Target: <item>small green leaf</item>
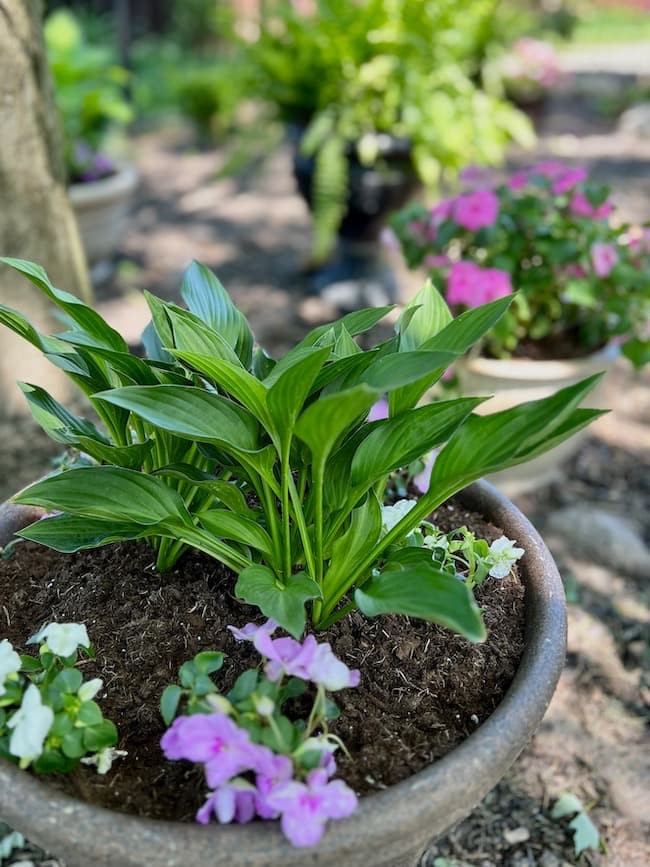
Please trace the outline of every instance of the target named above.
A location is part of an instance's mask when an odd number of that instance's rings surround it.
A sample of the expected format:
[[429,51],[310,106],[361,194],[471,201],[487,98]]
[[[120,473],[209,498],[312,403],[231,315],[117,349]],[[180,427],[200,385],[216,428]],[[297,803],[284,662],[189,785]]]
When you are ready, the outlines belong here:
[[195,656],[193,661],[198,671],[202,674],[211,674],[221,669],[225,658],[225,653],[218,651],[203,651]]
[[97,752],[107,747],[116,745],[118,738],[118,734],[115,725],[109,720],[103,719],[99,724],[83,729],[84,745],[87,751],[93,752]]
[[597,850],[600,844],[600,835],[597,828],[589,816],[586,812],[581,812],[569,823],[569,827],[573,832],[575,852],[578,856],[587,849]]
[[177,710],[183,691],[178,685],[170,684],[163,691],[160,702],[160,709],[161,715],[166,725],[170,725],[175,717]]
[[20,655],[21,663],[21,671],[29,673],[41,670],[43,666],[40,660],[28,655]]
[[485,641],[486,633],[480,611],[471,592],[459,578],[438,570],[433,566],[421,565],[395,569],[385,568],[380,575],[373,577],[355,592],[355,600],[360,610],[368,616],[373,617],[382,614],[402,614],[434,622],[461,634],[470,641],[475,643]]
[[577,813],[582,812],[584,808],[582,801],[575,795],[569,792],[565,792],[555,801],[551,813],[551,818],[556,819]]
[[77,759],[83,756],[86,752],[86,748],[84,744],[83,732],[79,728],[66,734],[63,738],[61,748],[65,756],[72,759]]
[[75,725],[82,727],[90,727],[99,725],[103,719],[101,710],[96,702],[93,701],[89,701],[82,704],[77,715]]
[[228,694],[229,700],[234,703],[239,703],[249,698],[256,688],[258,681],[258,671],[251,669],[242,673],[237,679],[232,689]]
[[298,640],[304,630],[306,619],[305,603],[309,600],[321,597],[321,591],[317,583],[310,578],[303,572],[291,575],[285,585],[280,583],[271,569],[265,566],[255,564],[246,568],[240,573],[235,588],[236,595],[248,603],[256,606],[268,617],[273,619]]
[[76,694],[78,691],[83,681],[82,673],[78,669],[70,668],[64,668],[53,680],[51,686],[59,692],[64,693]]

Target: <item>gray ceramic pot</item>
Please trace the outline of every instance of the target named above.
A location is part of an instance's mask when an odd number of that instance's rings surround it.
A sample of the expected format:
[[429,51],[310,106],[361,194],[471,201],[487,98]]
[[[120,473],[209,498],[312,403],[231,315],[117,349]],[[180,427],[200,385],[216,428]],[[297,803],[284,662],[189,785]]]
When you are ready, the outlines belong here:
[[[371,864],[375,867],[414,867],[430,842],[467,814],[507,771],[540,723],[559,679],[565,655],[566,617],[562,584],[554,562],[538,533],[514,505],[489,485],[479,482],[462,493],[463,505],[483,515],[527,550],[521,565],[525,583],[527,643],[518,673],[503,701],[489,719],[458,748],[418,774],[382,792],[363,798],[356,813],[349,819],[332,823],[316,849],[294,849],[284,840],[276,822],[240,826],[202,826],[143,819],[90,806],[51,789],[42,779],[37,779],[6,762],[0,762],[0,818],[43,847],[63,857],[69,867],[185,867],[192,864],[219,867],[299,867],[310,865],[342,867]],[[33,514],[19,513],[5,507],[0,512],[0,545],[7,541],[7,534],[33,519]]]

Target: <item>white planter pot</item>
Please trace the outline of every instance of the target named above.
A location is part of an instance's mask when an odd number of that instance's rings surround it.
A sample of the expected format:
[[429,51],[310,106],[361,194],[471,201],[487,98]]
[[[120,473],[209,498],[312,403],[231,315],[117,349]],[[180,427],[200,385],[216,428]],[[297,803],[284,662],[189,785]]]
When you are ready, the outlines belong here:
[[[583,358],[548,361],[536,361],[524,359],[492,359],[481,357],[463,359],[457,367],[462,393],[467,396],[492,395],[490,399],[478,407],[477,412],[483,414],[498,412],[524,402],[547,397],[559,390],[593,374],[610,369],[619,353],[616,346],[608,345],[604,349]],[[543,455],[525,464],[491,475],[488,480],[509,496],[514,496],[538,486],[546,484],[560,477],[562,463],[574,454],[588,433],[586,429]],[[604,390],[602,381],[587,397],[584,405],[595,408],[604,408]]]
[[125,232],[130,202],[138,181],[138,177],[134,167],[130,165],[120,165],[116,174],[103,179],[86,183],[74,183],[69,188],[69,195],[75,214],[88,263],[91,268],[111,258]]

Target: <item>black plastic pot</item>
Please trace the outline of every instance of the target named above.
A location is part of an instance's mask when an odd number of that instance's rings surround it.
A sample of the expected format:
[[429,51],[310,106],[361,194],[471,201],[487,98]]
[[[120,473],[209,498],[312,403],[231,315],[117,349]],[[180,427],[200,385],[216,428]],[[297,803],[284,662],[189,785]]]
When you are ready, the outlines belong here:
[[[214,867],[366,867],[415,867],[430,842],[468,814],[480,800],[506,773],[541,721],[560,677],[565,655],[566,615],[562,582],[549,551],[532,525],[511,502],[487,483],[478,483],[461,492],[462,503],[500,528],[526,550],[520,567],[525,585],[526,646],[515,680],[495,712],[463,743],[439,761],[397,785],[363,798],[356,813],[349,819],[332,823],[316,849],[293,849],[282,836],[277,822],[262,822],[244,826],[204,826],[146,819],[98,808],[69,797],[9,763],[0,760],[0,817],[33,841],[64,858],[69,867],[184,867],[198,864]],[[6,505],[0,508],[0,545],[6,544],[14,531],[35,519],[34,511]]]

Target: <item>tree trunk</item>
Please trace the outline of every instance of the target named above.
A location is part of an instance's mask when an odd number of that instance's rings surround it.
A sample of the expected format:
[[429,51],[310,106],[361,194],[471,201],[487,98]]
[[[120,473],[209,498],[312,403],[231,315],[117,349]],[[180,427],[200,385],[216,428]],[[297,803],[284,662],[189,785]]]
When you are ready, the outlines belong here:
[[[43,0],[0,0],[0,255],[29,259],[43,265],[55,284],[87,299],[91,297],[86,263],[73,213],[67,197],[62,134],[55,104],[52,78],[46,59],[42,24]],[[0,414],[22,411],[25,404],[14,382],[17,378],[39,384],[60,396],[65,394],[64,376],[22,340],[3,327],[0,332]],[[37,290],[8,268],[0,265],[0,303],[18,310],[29,318],[38,329],[47,332],[62,328],[53,321],[51,306]]]

